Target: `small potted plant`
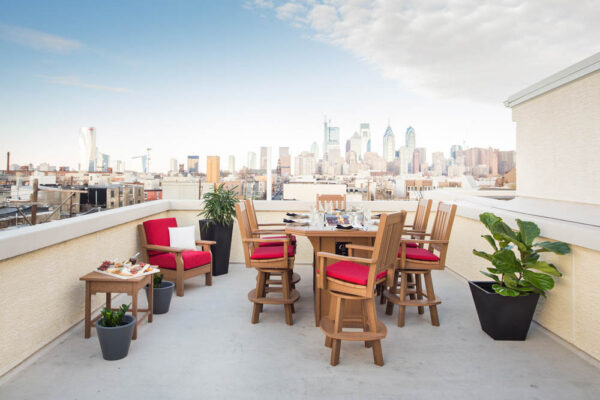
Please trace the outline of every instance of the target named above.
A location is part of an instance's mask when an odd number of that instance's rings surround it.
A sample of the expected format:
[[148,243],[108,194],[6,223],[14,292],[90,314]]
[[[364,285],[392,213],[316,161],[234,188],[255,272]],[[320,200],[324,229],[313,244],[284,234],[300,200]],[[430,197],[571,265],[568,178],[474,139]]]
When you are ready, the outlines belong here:
[[107,308],[103,308],[101,312],[101,318],[95,323],[102,353],[104,360],[118,360],[127,356],[129,349],[136,321],[135,317],[126,314],[130,306],[123,304],[117,311]]
[[562,255],[571,252],[568,244],[561,242],[542,241],[534,242],[540,235],[540,228],[534,223],[517,219],[518,232],[513,231],[502,219],[491,213],[480,214],[480,220],[492,234],[481,235],[492,246],[493,254],[473,249],[473,254],[491,262],[492,266],[480,272],[494,281],[469,281],[470,287],[482,329],[495,340],[525,340],[540,295],[546,297],[546,292],[554,287],[554,277],[562,276],[561,272],[553,264],[540,260],[540,255],[546,251]]
[[218,244],[211,246],[213,261],[213,275],[217,276],[228,273],[232,234],[235,212],[235,204],[239,201],[236,196],[234,190],[236,188],[226,189],[222,184],[215,187],[215,191],[204,194],[203,199],[204,199],[203,208],[199,214],[205,218],[199,221],[201,239],[214,241]]
[[[164,274],[155,274],[153,278],[153,314],[163,314],[168,312],[170,307],[170,303],[173,295],[175,285],[174,282],[168,281],[163,281]],[[146,293],[148,295],[148,287],[145,287]]]

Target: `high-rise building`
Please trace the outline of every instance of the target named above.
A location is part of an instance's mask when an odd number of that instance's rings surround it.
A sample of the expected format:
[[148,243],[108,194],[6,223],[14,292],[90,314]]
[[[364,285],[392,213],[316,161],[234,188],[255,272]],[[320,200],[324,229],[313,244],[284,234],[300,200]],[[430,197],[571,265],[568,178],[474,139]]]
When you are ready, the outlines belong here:
[[405,146],[411,149],[412,150],[414,150],[416,146],[416,133],[413,127],[409,126],[406,131],[405,136]]
[[79,166],[79,171],[95,172],[97,163],[96,133],[95,127],[81,127],[79,134],[80,161]]
[[313,175],[316,171],[316,166],[317,164],[315,155],[311,152],[302,152],[301,154],[295,157],[294,170],[294,175],[298,176],[305,175]]
[[315,159],[319,159],[319,148],[317,143],[316,141],[312,143],[310,150],[310,152],[314,154]]
[[187,168],[189,173],[198,173],[199,171],[199,156],[197,155],[188,155],[187,160]]
[[289,147],[279,147],[279,153],[278,166],[280,170],[281,176],[286,177],[291,175],[291,157],[289,153]]
[[350,139],[350,143],[349,150],[355,153],[358,159],[362,158],[362,139],[359,133],[357,132],[356,131]]
[[251,170],[256,170],[257,168],[257,156],[256,152],[248,152],[247,155],[247,168]]
[[101,160],[101,165],[98,167],[100,167],[102,172],[107,172],[109,169],[110,157],[109,155],[104,153],[100,153],[100,155],[99,159]]
[[361,139],[361,152],[359,155],[360,158],[362,158],[366,152],[371,152],[371,141],[370,124],[368,123],[361,123],[359,132]]
[[515,159],[516,161],[516,151],[500,151],[499,154],[498,170],[498,174],[503,175],[510,171],[516,166]]
[[456,160],[457,151],[458,152],[462,150],[462,146],[460,145],[452,145],[450,151],[450,157],[451,159]]
[[268,165],[268,148],[263,146],[264,147],[260,147],[260,169],[266,171],[266,169],[271,167]]
[[409,168],[412,163],[412,157],[413,151],[406,146],[399,147],[399,174],[404,175],[409,174],[410,171]]
[[432,172],[434,176],[440,176],[445,172],[446,166],[446,160],[444,156],[443,152],[436,152],[432,153]]
[[169,171],[173,173],[177,173],[178,169],[178,163],[176,159],[175,158],[171,158],[170,161],[170,167]]
[[413,150],[412,165],[412,173],[417,173],[424,172],[424,168],[422,168],[423,164],[427,164],[426,153],[426,149],[424,148],[416,148]]
[[228,160],[228,170],[231,174],[235,174],[235,156],[233,155],[229,155]]
[[324,123],[324,133],[323,156],[323,160],[330,160],[329,153],[333,150],[337,150],[337,154],[341,154],[340,149],[340,127],[331,127],[327,120]]
[[216,184],[220,181],[220,156],[207,156],[206,182]]
[[383,141],[383,158],[386,162],[390,162],[394,160],[395,154],[395,136],[389,124],[384,134]]

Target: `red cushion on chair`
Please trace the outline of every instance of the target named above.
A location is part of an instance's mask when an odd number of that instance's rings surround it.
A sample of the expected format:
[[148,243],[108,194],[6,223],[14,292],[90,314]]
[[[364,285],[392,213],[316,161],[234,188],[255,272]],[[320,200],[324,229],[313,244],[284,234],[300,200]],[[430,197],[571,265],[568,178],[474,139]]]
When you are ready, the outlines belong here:
[[415,248],[419,247],[417,243],[411,242],[406,242],[406,247],[409,248]]
[[[285,247],[281,246],[273,246],[259,247],[254,250],[250,258],[255,260],[262,259],[266,259],[283,258],[283,248]],[[291,245],[288,248],[288,257],[294,257],[295,251],[295,247]]]
[[[277,246],[281,246],[283,244],[280,242],[262,242],[258,245],[261,247]],[[281,236],[267,236],[261,238],[263,239],[285,239],[287,238],[286,234]],[[292,245],[295,245],[296,241],[296,237],[292,234],[290,240]]]
[[[176,218],[163,218],[161,219],[157,219],[144,221],[143,224],[146,235],[146,239],[148,244],[164,246],[170,246],[169,227],[177,227],[177,222]],[[148,251],[149,256],[163,254],[162,252],[154,251]]]
[[[211,262],[211,253],[206,251],[195,251],[191,250],[182,252],[182,256],[184,264],[184,270],[188,270],[208,264]],[[174,253],[163,253],[149,257],[149,263],[153,265],[157,265],[161,268],[172,269],[176,269],[176,261]]]
[[[328,266],[326,270],[327,272],[327,276],[344,281],[361,285],[366,285],[368,280],[369,266],[348,261],[338,261]],[[377,280],[385,277],[388,271],[384,270],[377,274],[376,279]]]
[[[424,261],[440,261],[439,257],[427,250],[422,248],[406,248],[406,258],[409,259]],[[398,252],[398,257],[402,256],[401,247]]]

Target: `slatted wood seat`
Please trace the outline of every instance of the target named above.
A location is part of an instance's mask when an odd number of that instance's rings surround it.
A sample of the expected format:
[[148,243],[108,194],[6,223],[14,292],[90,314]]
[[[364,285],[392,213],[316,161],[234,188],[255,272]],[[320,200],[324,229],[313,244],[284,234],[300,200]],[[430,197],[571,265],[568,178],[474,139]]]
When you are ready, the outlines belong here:
[[[317,252],[318,265],[317,284],[319,289],[326,290],[329,297],[329,314],[320,319],[320,327],[326,338],[325,345],[332,348],[330,364],[335,367],[339,362],[341,340],[364,341],[366,347],[372,347],[375,365],[383,366],[383,355],[381,345],[381,339],[385,338],[387,333],[385,325],[378,320],[375,308],[375,287],[386,280],[388,271],[393,271],[396,263],[397,251],[402,235],[406,212],[402,212],[382,216],[375,240],[374,246],[367,246],[347,244],[349,255],[345,256],[324,252]],[[360,318],[344,318],[344,304],[351,301],[357,301],[361,303],[362,312]],[[371,258],[352,257],[353,250],[367,251],[371,254]],[[349,331],[344,331],[344,328],[357,328],[362,328],[363,332]],[[335,261],[330,265],[328,261]]]
[[[236,215],[241,234],[246,264],[247,268],[255,268],[257,272],[256,288],[248,292],[248,298],[253,304],[253,310],[251,320],[252,324],[259,323],[259,316],[263,309],[263,304],[284,305],[286,324],[293,325],[292,313],[294,312],[293,304],[300,298],[299,292],[293,288],[292,283],[294,279],[293,272],[294,259],[293,252],[289,252],[290,238],[278,239],[266,239],[254,237],[249,221],[248,209],[245,202],[236,203]],[[258,249],[262,249],[259,244],[264,241],[280,245],[269,249],[272,258],[252,258],[252,254]],[[279,280],[273,280],[272,276],[279,276]],[[296,283],[300,279],[297,275]],[[273,285],[281,285],[274,288]]]
[[[431,274],[432,270],[444,270],[445,262],[451,232],[456,210],[456,205],[439,203],[431,233],[424,233],[420,235],[431,239],[410,240],[417,243],[422,247],[411,249],[406,247],[406,240],[402,241],[398,253],[397,266],[393,273],[388,275],[387,288],[383,293],[387,301],[386,314],[392,315],[394,304],[399,305],[398,326],[403,327],[405,323],[405,311],[407,306],[418,307],[419,314],[424,314],[424,307],[429,307],[432,325],[439,326],[439,318],[436,305],[442,304],[440,298],[435,295]],[[425,284],[425,290],[423,290],[422,278]]]

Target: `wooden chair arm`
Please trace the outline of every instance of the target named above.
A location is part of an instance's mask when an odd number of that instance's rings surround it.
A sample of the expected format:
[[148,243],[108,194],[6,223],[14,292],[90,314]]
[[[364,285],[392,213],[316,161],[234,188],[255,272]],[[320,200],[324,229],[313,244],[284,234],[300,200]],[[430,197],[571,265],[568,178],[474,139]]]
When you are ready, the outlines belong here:
[[448,244],[450,240],[427,240],[407,239],[402,239],[401,241],[401,245],[406,242],[410,242],[418,244]]
[[285,230],[281,229],[282,230],[272,229],[256,229],[251,232],[254,234],[285,234]]
[[269,239],[253,238],[249,238],[247,239],[243,239],[242,242],[247,243],[263,243],[261,242],[268,243],[272,243],[270,242],[283,244],[286,243],[290,244],[290,239]]
[[187,250],[183,249],[173,248],[172,247],[156,245],[149,244],[143,245],[143,247],[148,250],[172,253],[181,253]]
[[407,231],[403,231],[403,234],[406,235],[431,236],[431,233],[427,233],[423,231],[409,230]]
[[346,247],[348,249],[363,250],[368,251],[373,251],[374,249],[374,247],[373,246],[369,246],[353,244],[346,244],[345,248]]
[[196,245],[214,245],[218,242],[215,241],[203,240],[198,240],[194,243],[196,243]]
[[258,226],[284,226],[287,224],[285,223],[260,223],[262,224],[258,224]]
[[317,258],[321,258],[320,257],[328,259],[332,259],[342,261],[348,261],[365,264],[373,264],[377,261],[370,259],[359,257],[354,257],[344,256],[332,253],[324,252],[318,252],[317,254]]

